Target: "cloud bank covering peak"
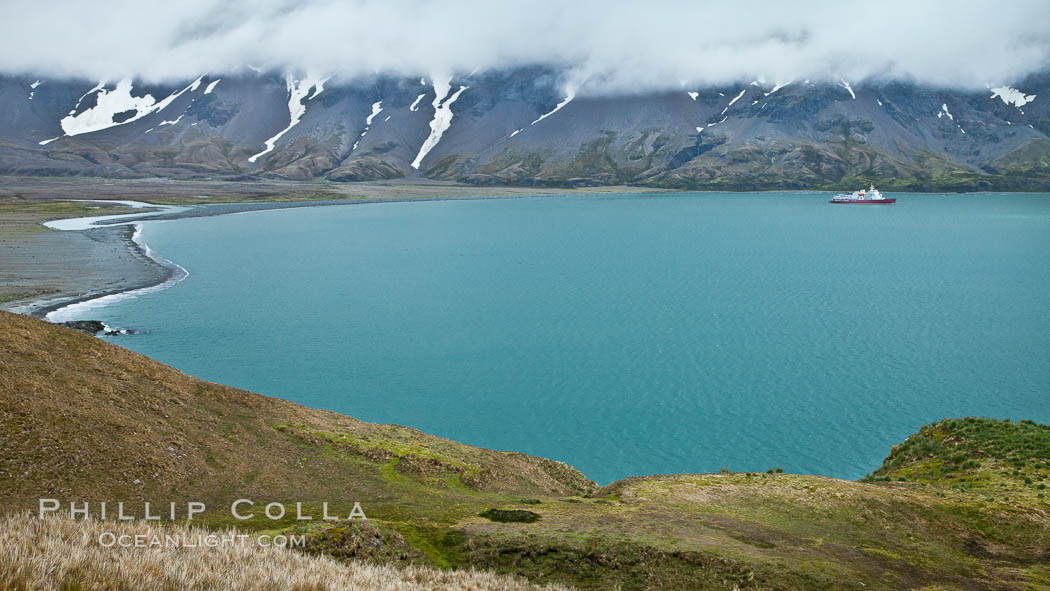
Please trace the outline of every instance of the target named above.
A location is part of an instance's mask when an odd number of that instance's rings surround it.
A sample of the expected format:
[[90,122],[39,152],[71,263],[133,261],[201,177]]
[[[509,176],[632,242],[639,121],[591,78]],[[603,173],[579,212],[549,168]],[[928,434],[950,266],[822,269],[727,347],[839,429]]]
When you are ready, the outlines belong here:
[[532,64],[547,64],[567,68],[573,85],[595,92],[636,92],[760,79],[773,82],[807,78],[828,80],[903,79],[941,86],[981,88],[1012,81],[1050,66],[1050,3],[1043,0],[1018,0],[1013,2],[884,0],[880,2],[698,2],[605,0],[498,2],[472,0],[298,1],[190,0],[167,2],[116,0],[98,6],[69,0],[6,0],[0,22],[0,73],[110,80],[131,77],[152,81],[187,80],[205,73],[233,73],[255,69],[308,72],[346,79],[378,73],[410,76],[462,74]]

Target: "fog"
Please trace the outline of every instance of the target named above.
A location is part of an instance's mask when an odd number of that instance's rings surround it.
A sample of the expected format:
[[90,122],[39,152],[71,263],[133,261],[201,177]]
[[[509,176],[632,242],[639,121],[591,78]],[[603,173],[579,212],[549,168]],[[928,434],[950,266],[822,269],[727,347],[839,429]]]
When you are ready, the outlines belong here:
[[423,1],[259,1],[184,0],[180,2],[114,1],[101,3],[4,0],[0,25],[0,73],[109,80],[130,77],[156,82],[192,79],[203,73],[228,74],[256,69],[332,75],[338,80],[377,73],[414,76],[459,74],[532,64],[547,64],[565,69],[570,82],[591,92],[635,92],[763,79],[771,83],[802,79],[848,80],[855,83],[871,78],[912,80],[935,85],[975,88],[1011,82],[1050,65],[1050,3],[1038,0],[1003,2],[893,0],[874,2],[719,2],[536,1],[508,3],[469,0]]

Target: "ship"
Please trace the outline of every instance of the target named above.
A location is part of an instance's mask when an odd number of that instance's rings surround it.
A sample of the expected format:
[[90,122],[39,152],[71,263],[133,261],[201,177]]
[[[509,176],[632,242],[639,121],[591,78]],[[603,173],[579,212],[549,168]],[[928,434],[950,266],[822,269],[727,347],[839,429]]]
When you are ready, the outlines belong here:
[[830,200],[830,203],[851,204],[892,204],[896,202],[896,198],[890,198],[884,197],[872,184],[866,192],[865,190],[855,191],[850,194],[838,194]]

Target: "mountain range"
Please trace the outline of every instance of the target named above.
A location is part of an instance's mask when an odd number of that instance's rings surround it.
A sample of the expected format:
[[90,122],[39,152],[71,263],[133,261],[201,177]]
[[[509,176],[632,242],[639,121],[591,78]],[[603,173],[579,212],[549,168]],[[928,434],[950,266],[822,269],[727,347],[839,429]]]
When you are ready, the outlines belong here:
[[175,84],[148,84],[129,79],[105,82],[6,76],[0,79],[0,174],[47,176],[150,177],[241,180],[268,178],[343,182],[418,177],[474,184],[571,187],[625,184],[682,189],[745,190],[778,189],[842,189],[874,183],[887,190],[1048,190],[1050,186],[1050,71],[980,90],[946,89],[899,81],[749,81],[723,86],[599,96],[573,85],[567,75],[549,67],[537,66],[451,77],[377,77],[349,81],[251,71],[235,75],[210,74]]

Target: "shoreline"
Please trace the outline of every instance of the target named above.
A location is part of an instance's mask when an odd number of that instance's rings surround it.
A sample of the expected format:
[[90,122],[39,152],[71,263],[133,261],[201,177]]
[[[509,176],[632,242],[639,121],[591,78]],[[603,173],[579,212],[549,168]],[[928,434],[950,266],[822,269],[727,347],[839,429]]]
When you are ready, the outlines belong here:
[[[122,278],[116,282],[117,286],[91,290],[79,291],[75,294],[49,295],[45,297],[17,299],[3,304],[4,309],[54,322],[63,322],[49,316],[60,311],[104,299],[146,290],[158,289],[182,280],[188,275],[184,268],[162,257],[155,256],[149,246],[141,238],[142,222],[164,213],[177,213],[185,211],[187,207],[165,206],[133,201],[116,201],[112,203],[143,211],[103,215],[66,217],[44,221],[40,224],[61,236],[75,233],[101,243],[111,243],[117,245],[130,255],[130,265],[139,266],[139,278]],[[105,200],[67,200],[83,203],[110,203]],[[111,266],[114,261],[108,260],[103,262],[106,267]],[[122,269],[115,269],[120,274]]]
[[[273,201],[214,203],[179,206],[145,203],[134,206],[148,210],[140,213],[59,218],[41,223],[55,233],[89,235],[96,242],[106,241],[118,245],[129,253],[134,262],[107,260],[102,266],[125,265],[125,269],[112,269],[120,275],[134,273],[126,265],[134,265],[151,278],[133,280],[119,279],[116,286],[92,289],[74,289],[63,292],[31,296],[0,303],[0,309],[53,322],[86,319],[77,317],[56,319],[51,316],[72,307],[94,308],[85,304],[108,298],[121,299],[168,288],[185,279],[190,273],[184,267],[153,252],[147,243],[137,239],[143,223],[153,221],[172,221],[181,219],[313,207],[344,206],[389,203],[536,198],[591,194],[615,194],[619,191],[578,193],[568,191],[559,193],[426,196],[428,197],[384,197],[369,199],[348,199],[305,201]],[[131,202],[86,199],[69,201],[109,202],[126,205]],[[78,286],[86,282],[87,278],[74,278],[73,283]],[[167,208],[171,211],[156,211],[151,208]],[[96,226],[93,222],[112,222]],[[84,224],[69,223],[75,220]]]
[[162,269],[167,274],[158,282],[150,282],[118,288],[98,293],[88,294],[70,299],[60,298],[43,303],[31,303],[26,305],[32,309],[29,315],[51,322],[63,322],[73,320],[80,320],[80,318],[53,318],[52,315],[74,308],[81,307],[88,309],[104,306],[111,302],[101,302],[101,300],[111,299],[115,301],[166,289],[175,285],[189,276],[188,271],[182,266],[154,253],[147,243],[140,239],[142,222],[131,225],[123,225],[124,235],[130,229],[130,235],[124,241],[128,248],[133,250],[150,261],[147,265]]

